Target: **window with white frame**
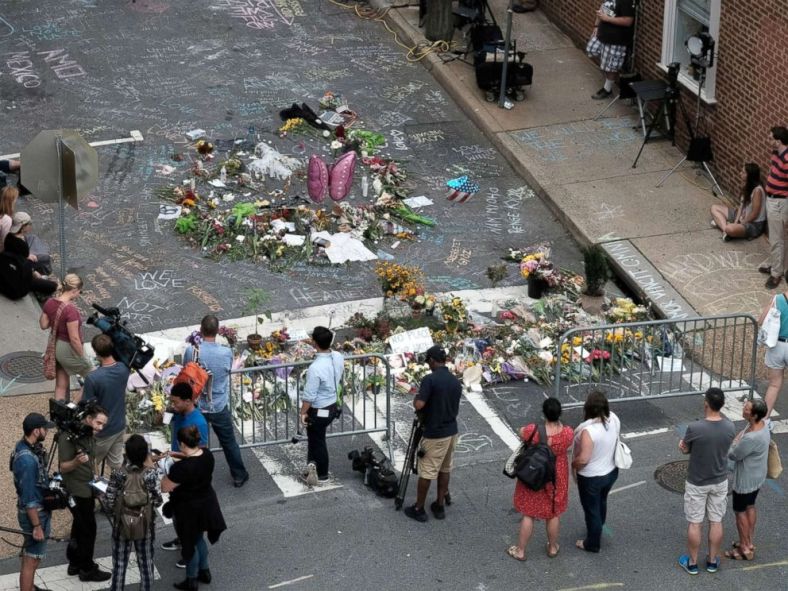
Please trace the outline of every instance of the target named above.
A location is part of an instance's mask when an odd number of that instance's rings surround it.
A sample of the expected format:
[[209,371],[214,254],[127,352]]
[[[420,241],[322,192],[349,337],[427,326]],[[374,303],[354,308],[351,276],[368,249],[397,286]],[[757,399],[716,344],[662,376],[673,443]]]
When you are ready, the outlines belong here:
[[[721,0],[665,0],[663,28],[662,59],[660,66],[666,68],[669,63],[681,62],[679,81],[693,92],[698,92],[699,70],[691,64],[685,44],[687,38],[701,32],[708,32],[717,43],[718,41]],[[708,102],[713,102],[715,95],[716,54],[715,65],[707,70],[707,76],[701,97]]]

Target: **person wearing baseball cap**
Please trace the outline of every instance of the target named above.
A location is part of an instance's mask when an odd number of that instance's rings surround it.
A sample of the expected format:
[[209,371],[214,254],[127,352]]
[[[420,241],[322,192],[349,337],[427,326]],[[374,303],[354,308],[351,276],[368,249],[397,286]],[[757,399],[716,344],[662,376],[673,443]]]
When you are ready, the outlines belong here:
[[447,354],[442,347],[435,345],[426,350],[426,362],[432,372],[421,380],[419,392],[414,399],[413,405],[415,410],[422,415],[423,433],[421,448],[425,454],[419,459],[419,476],[416,503],[404,509],[405,515],[420,522],[426,522],[428,517],[424,507],[431,482],[437,479],[437,498],[430,507],[435,519],[444,519],[454,449],[458,436],[457,418],[462,390],[461,382],[446,368]]
[[46,470],[47,466],[46,453],[43,446],[48,430],[54,428],[55,424],[38,413],[29,413],[23,421],[23,437],[16,445],[11,464],[18,500],[17,505],[18,521],[21,529],[29,534],[25,535],[21,555],[21,563],[19,579],[19,587],[21,591],[33,591],[39,588],[34,585],[35,573],[46,552],[46,540],[50,533],[51,512],[44,509],[43,496],[50,483]]

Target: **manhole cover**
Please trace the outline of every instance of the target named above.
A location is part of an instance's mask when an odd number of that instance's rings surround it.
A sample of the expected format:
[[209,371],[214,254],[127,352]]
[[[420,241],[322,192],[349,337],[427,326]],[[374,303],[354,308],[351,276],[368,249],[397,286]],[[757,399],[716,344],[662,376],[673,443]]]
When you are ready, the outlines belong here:
[[31,351],[22,351],[3,355],[0,359],[0,378],[7,380],[11,380],[15,378],[17,383],[35,383],[48,381],[44,378],[43,371],[43,357],[41,352]]
[[689,460],[680,460],[665,464],[657,468],[654,474],[655,479],[661,486],[670,491],[682,494],[685,492],[685,481],[687,476]]

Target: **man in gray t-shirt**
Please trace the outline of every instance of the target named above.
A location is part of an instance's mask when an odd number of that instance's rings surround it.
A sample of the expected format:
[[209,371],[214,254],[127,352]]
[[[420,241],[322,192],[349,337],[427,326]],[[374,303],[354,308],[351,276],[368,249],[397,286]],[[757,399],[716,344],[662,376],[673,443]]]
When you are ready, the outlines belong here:
[[704,398],[704,419],[693,422],[688,426],[684,436],[679,443],[679,448],[682,453],[690,455],[688,475],[685,484],[684,509],[688,525],[688,553],[679,557],[679,565],[690,574],[698,574],[697,557],[701,542],[702,526],[705,517],[709,522],[709,553],[706,558],[706,571],[715,573],[719,567],[719,552],[723,534],[721,522],[726,510],[728,485],[727,476],[727,454],[735,435],[734,424],[720,413],[725,401],[724,392],[718,388],[708,388]]

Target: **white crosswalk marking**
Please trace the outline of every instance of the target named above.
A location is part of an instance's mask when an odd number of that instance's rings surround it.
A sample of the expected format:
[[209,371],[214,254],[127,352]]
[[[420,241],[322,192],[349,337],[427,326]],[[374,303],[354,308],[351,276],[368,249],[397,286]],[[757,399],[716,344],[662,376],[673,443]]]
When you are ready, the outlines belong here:
[[[54,591],[96,591],[100,589],[105,589],[109,586],[109,582],[93,583],[80,581],[77,576],[67,576],[67,564],[43,568],[39,568],[36,572],[35,584],[42,588]],[[0,591],[17,591],[19,587],[19,573],[13,573],[0,576]],[[140,578],[135,555],[132,551],[126,574],[126,586],[140,583]],[[104,557],[95,560],[103,570],[111,572],[112,568],[112,557]],[[160,580],[161,576],[154,566],[154,580]]]

